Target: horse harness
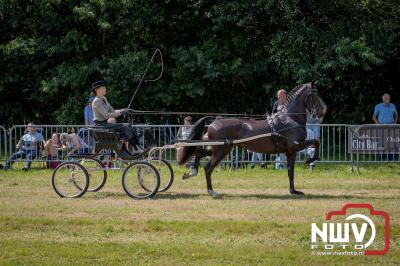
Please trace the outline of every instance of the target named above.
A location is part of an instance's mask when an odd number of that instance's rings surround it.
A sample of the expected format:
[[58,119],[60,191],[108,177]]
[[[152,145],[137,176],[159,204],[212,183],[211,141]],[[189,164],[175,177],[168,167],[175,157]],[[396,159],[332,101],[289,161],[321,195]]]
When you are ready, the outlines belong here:
[[[279,139],[280,137],[284,138],[287,140],[289,139],[284,135],[280,133],[299,128],[303,128],[305,130],[306,127],[301,125],[297,126],[289,126],[277,116],[273,117],[269,115],[268,115],[266,119],[268,125],[271,129],[271,137],[274,144],[276,154],[279,146]],[[278,129],[278,125],[283,125],[283,128]],[[298,141],[294,141],[295,144],[298,144]]]
[[[273,141],[275,148],[275,152],[277,152],[279,145],[279,137],[282,137],[288,139],[285,135],[279,133],[284,132],[292,129],[301,128],[305,129],[305,126],[294,126],[288,127],[286,123],[280,119],[279,115],[275,116],[269,115],[267,115],[266,120],[268,125],[271,129],[271,137]],[[313,108],[312,112],[315,112],[316,101],[315,100],[314,95],[318,96],[318,92],[316,89],[312,89],[308,91],[308,92],[305,99],[305,103],[312,99],[312,104]],[[284,127],[285,128],[277,129],[279,124],[283,125]],[[293,143],[298,144],[296,140],[295,142]]]
[[283,123],[281,119],[279,119],[279,116],[273,117],[270,115],[268,115],[266,119],[268,125],[271,129],[271,137],[274,144],[275,150],[276,153],[279,146],[279,136],[281,136],[282,135],[278,133],[277,126],[277,120],[279,120],[279,124],[280,123],[285,126],[287,125]]

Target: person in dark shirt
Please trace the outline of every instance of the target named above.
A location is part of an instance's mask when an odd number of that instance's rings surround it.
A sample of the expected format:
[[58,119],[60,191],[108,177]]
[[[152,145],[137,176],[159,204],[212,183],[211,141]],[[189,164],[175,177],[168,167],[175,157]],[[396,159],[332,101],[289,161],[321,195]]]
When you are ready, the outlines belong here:
[[282,89],[280,89],[277,93],[278,100],[274,103],[272,113],[273,114],[277,113],[281,111],[283,107],[285,102],[286,102],[286,98],[287,94],[286,95],[286,90]]
[[[285,89],[281,89],[277,92],[277,96],[278,100],[276,101],[275,102],[273,106],[272,115],[273,115],[281,111],[284,106],[287,96],[286,91]],[[278,154],[276,158],[276,169],[286,169],[286,158],[285,154]]]

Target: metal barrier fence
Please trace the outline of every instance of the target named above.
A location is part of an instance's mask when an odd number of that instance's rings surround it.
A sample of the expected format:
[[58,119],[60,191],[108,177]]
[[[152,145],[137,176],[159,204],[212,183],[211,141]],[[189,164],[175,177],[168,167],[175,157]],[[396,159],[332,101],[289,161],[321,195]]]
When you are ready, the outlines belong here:
[[7,157],[8,153],[7,152],[7,131],[4,127],[0,126],[0,161],[5,161]]
[[19,143],[23,136],[28,133],[28,125],[17,125],[10,128],[8,132],[8,150],[7,159],[13,162],[18,161],[22,161],[26,162],[30,158],[32,157],[33,161],[44,162],[59,161],[63,161],[67,160],[67,150],[63,150],[58,152],[57,156],[50,158],[44,156],[45,142],[51,139],[54,133],[76,133],[93,149],[94,140],[90,137],[88,129],[84,126],[80,125],[34,125],[34,133],[36,133],[40,136],[42,136],[43,141],[39,141],[32,145],[31,143],[25,144],[24,146],[30,153],[29,158],[26,153],[22,156],[17,156],[16,151],[22,148],[23,143]]
[[[46,141],[51,139],[54,133],[76,133],[89,147],[89,151],[94,151],[95,147],[94,139],[87,126],[81,125],[35,125],[34,127],[36,132],[42,135],[44,140]],[[144,144],[144,139],[143,134],[144,130],[151,130],[153,137],[156,141],[158,146],[160,146],[175,143],[178,130],[180,126],[160,125],[134,125],[135,128],[138,133],[141,144]],[[5,137],[5,144],[7,152],[3,156],[8,159],[18,150],[17,145],[19,141],[27,132],[28,125],[15,125],[8,132],[8,137]],[[43,155],[44,146],[42,142],[37,142],[35,147],[30,147],[30,149],[42,152],[35,152],[34,160],[36,161],[47,162],[56,160],[59,161],[63,161],[68,160],[67,152],[66,150],[60,151],[56,158],[49,159]],[[168,160],[174,161],[176,157],[176,151],[171,150],[164,154],[164,158]],[[102,160],[110,161],[115,154],[111,151],[105,151],[102,155]],[[19,158],[11,161],[19,161],[22,159]]]
[[[314,131],[315,137],[319,137],[321,143],[320,150],[320,162],[329,163],[351,163],[354,158],[348,151],[349,125],[341,124],[323,124],[319,126],[308,125],[309,130]],[[35,125],[36,131],[42,135],[44,140],[49,140],[54,133],[76,133],[89,145],[89,149],[94,149],[94,140],[86,126],[80,125]],[[257,163],[267,163],[265,162],[275,163],[277,159],[286,160],[276,155],[254,154],[240,147],[235,147],[229,155],[225,158],[224,162],[229,164],[230,167],[238,168],[243,164],[245,165],[255,163],[254,159],[260,157]],[[0,160],[4,160],[12,155],[16,150],[16,146],[21,138],[26,132],[27,125],[15,125],[8,132],[4,127],[0,127]],[[150,130],[158,146],[162,146],[175,143],[177,140],[178,130],[183,125],[136,125],[134,126],[141,137],[143,130]],[[366,154],[359,156],[359,162],[384,162],[389,160],[382,160],[379,155]],[[176,150],[169,150],[163,154],[165,160],[176,161]],[[307,153],[303,151],[298,153],[296,159],[299,163],[304,160]],[[67,160],[67,156],[66,151],[63,151],[56,160]],[[49,161],[39,153],[35,161]],[[35,147],[39,150],[43,150],[43,146]],[[140,142],[144,143],[144,138],[140,137]],[[393,158],[398,161],[398,156]]]

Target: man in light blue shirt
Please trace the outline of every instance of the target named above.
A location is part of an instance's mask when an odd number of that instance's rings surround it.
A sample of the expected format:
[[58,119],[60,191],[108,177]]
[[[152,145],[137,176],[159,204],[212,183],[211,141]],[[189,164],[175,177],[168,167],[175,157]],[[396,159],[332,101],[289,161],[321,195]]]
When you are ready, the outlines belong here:
[[16,146],[17,150],[16,152],[12,154],[10,159],[8,160],[6,165],[3,169],[7,170],[11,169],[11,167],[14,161],[19,158],[26,158],[26,161],[23,170],[27,171],[30,167],[33,159],[41,154],[41,148],[44,144],[44,139],[42,134],[36,131],[36,129],[32,123],[29,123],[27,129],[27,133],[23,135]]
[[383,103],[377,104],[375,107],[374,111],[373,118],[372,118],[375,124],[396,124],[398,120],[398,115],[397,110],[394,104],[390,103],[390,95],[385,93],[382,97]]

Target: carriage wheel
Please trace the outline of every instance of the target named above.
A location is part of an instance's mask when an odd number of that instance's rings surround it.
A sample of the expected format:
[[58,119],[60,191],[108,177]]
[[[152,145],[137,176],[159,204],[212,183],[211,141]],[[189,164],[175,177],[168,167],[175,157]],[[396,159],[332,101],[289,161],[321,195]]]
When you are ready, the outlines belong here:
[[122,184],[123,188],[127,195],[133,198],[138,199],[152,198],[157,192],[159,188],[160,184],[160,177],[156,168],[150,164],[146,162],[133,162],[126,168],[122,176]]
[[171,186],[174,180],[174,173],[172,168],[169,162],[163,159],[153,158],[151,160],[151,164],[156,168],[159,174],[160,178],[160,186],[158,191],[161,192],[166,192]]
[[96,192],[100,190],[105,185],[107,178],[107,172],[104,165],[100,160],[93,158],[86,158],[79,161],[79,162],[87,171],[89,176],[90,184],[90,185],[87,191],[92,192]]
[[89,177],[87,172],[85,168],[81,165],[75,162],[64,162],[57,167],[53,172],[52,177],[52,184],[55,191],[60,197],[75,198],[81,197],[87,190],[89,186]]

